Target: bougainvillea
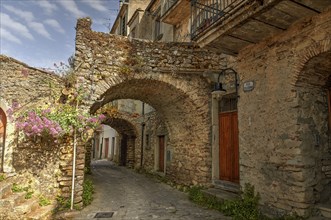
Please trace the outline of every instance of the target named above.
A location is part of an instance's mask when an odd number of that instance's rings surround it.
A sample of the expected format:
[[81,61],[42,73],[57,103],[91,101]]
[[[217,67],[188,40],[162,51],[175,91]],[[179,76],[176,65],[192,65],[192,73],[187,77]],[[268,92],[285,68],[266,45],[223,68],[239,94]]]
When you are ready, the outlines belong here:
[[48,105],[41,107],[36,108],[32,110],[23,111],[18,111],[20,108],[17,103],[13,103],[12,107],[7,111],[10,119],[15,122],[16,129],[23,132],[26,136],[31,137],[39,136],[42,137],[47,137],[55,139],[67,134],[70,134],[75,129],[82,133],[95,129],[106,117],[102,114],[96,116],[92,116],[75,108],[74,106],[68,104]]

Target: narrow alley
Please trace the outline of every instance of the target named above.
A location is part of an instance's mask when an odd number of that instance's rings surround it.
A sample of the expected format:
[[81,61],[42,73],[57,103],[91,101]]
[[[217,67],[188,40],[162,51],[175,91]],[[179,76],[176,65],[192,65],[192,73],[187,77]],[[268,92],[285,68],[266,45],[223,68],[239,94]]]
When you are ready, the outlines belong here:
[[[152,219],[173,220],[216,220],[231,219],[216,211],[202,208],[189,201],[187,194],[181,192],[163,183],[160,183],[141,174],[135,172],[124,167],[120,167],[112,164],[107,161],[104,160],[100,161],[96,161],[92,163],[92,178],[95,188],[94,199],[91,204],[82,211],[74,218],[78,220],[89,219],[100,219],[123,220],[139,219],[142,220]],[[103,214],[107,212],[113,212],[113,216],[108,218]],[[99,213],[100,218],[95,217]]]

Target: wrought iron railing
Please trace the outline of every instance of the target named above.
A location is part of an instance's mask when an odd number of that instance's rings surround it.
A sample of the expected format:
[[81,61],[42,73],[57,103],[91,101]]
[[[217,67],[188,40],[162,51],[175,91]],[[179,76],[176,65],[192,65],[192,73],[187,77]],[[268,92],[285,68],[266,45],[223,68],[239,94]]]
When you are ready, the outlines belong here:
[[169,9],[173,7],[172,6],[179,0],[165,0],[164,2],[162,11],[162,15],[166,14]]
[[200,36],[202,32],[215,23],[220,20],[224,20],[228,18],[236,12],[241,5],[242,5],[249,0],[191,0],[191,39],[196,40]]

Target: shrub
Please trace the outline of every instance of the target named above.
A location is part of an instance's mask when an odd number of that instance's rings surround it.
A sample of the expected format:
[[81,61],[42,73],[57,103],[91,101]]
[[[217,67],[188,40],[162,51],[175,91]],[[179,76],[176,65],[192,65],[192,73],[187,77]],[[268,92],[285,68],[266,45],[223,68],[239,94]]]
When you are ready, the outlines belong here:
[[83,205],[86,206],[90,204],[91,204],[91,203],[93,199],[94,187],[92,181],[88,179],[86,179],[83,184],[83,193],[82,197],[83,201]]
[[24,188],[16,183],[13,183],[13,185],[11,189],[12,189],[12,192],[23,192],[24,190]]
[[5,174],[0,174],[0,182],[4,181],[6,178]]
[[39,198],[39,206],[46,206],[51,204],[50,200],[42,195],[40,195]]

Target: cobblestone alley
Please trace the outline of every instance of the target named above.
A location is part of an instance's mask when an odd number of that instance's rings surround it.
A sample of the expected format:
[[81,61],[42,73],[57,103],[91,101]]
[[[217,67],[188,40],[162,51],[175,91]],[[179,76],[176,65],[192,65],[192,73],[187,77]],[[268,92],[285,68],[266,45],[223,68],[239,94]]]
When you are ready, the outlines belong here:
[[95,187],[94,199],[91,205],[82,210],[79,215],[74,219],[95,219],[96,213],[107,212],[115,212],[111,218],[100,218],[100,219],[123,220],[139,219],[140,220],[154,219],[171,220],[175,219],[182,220],[214,220],[218,219],[222,220],[231,219],[224,216],[219,212],[202,208],[189,201],[187,194],[178,191],[163,183],[159,183],[154,180],[126,168],[113,165],[107,161],[97,161],[92,163],[92,177]]

